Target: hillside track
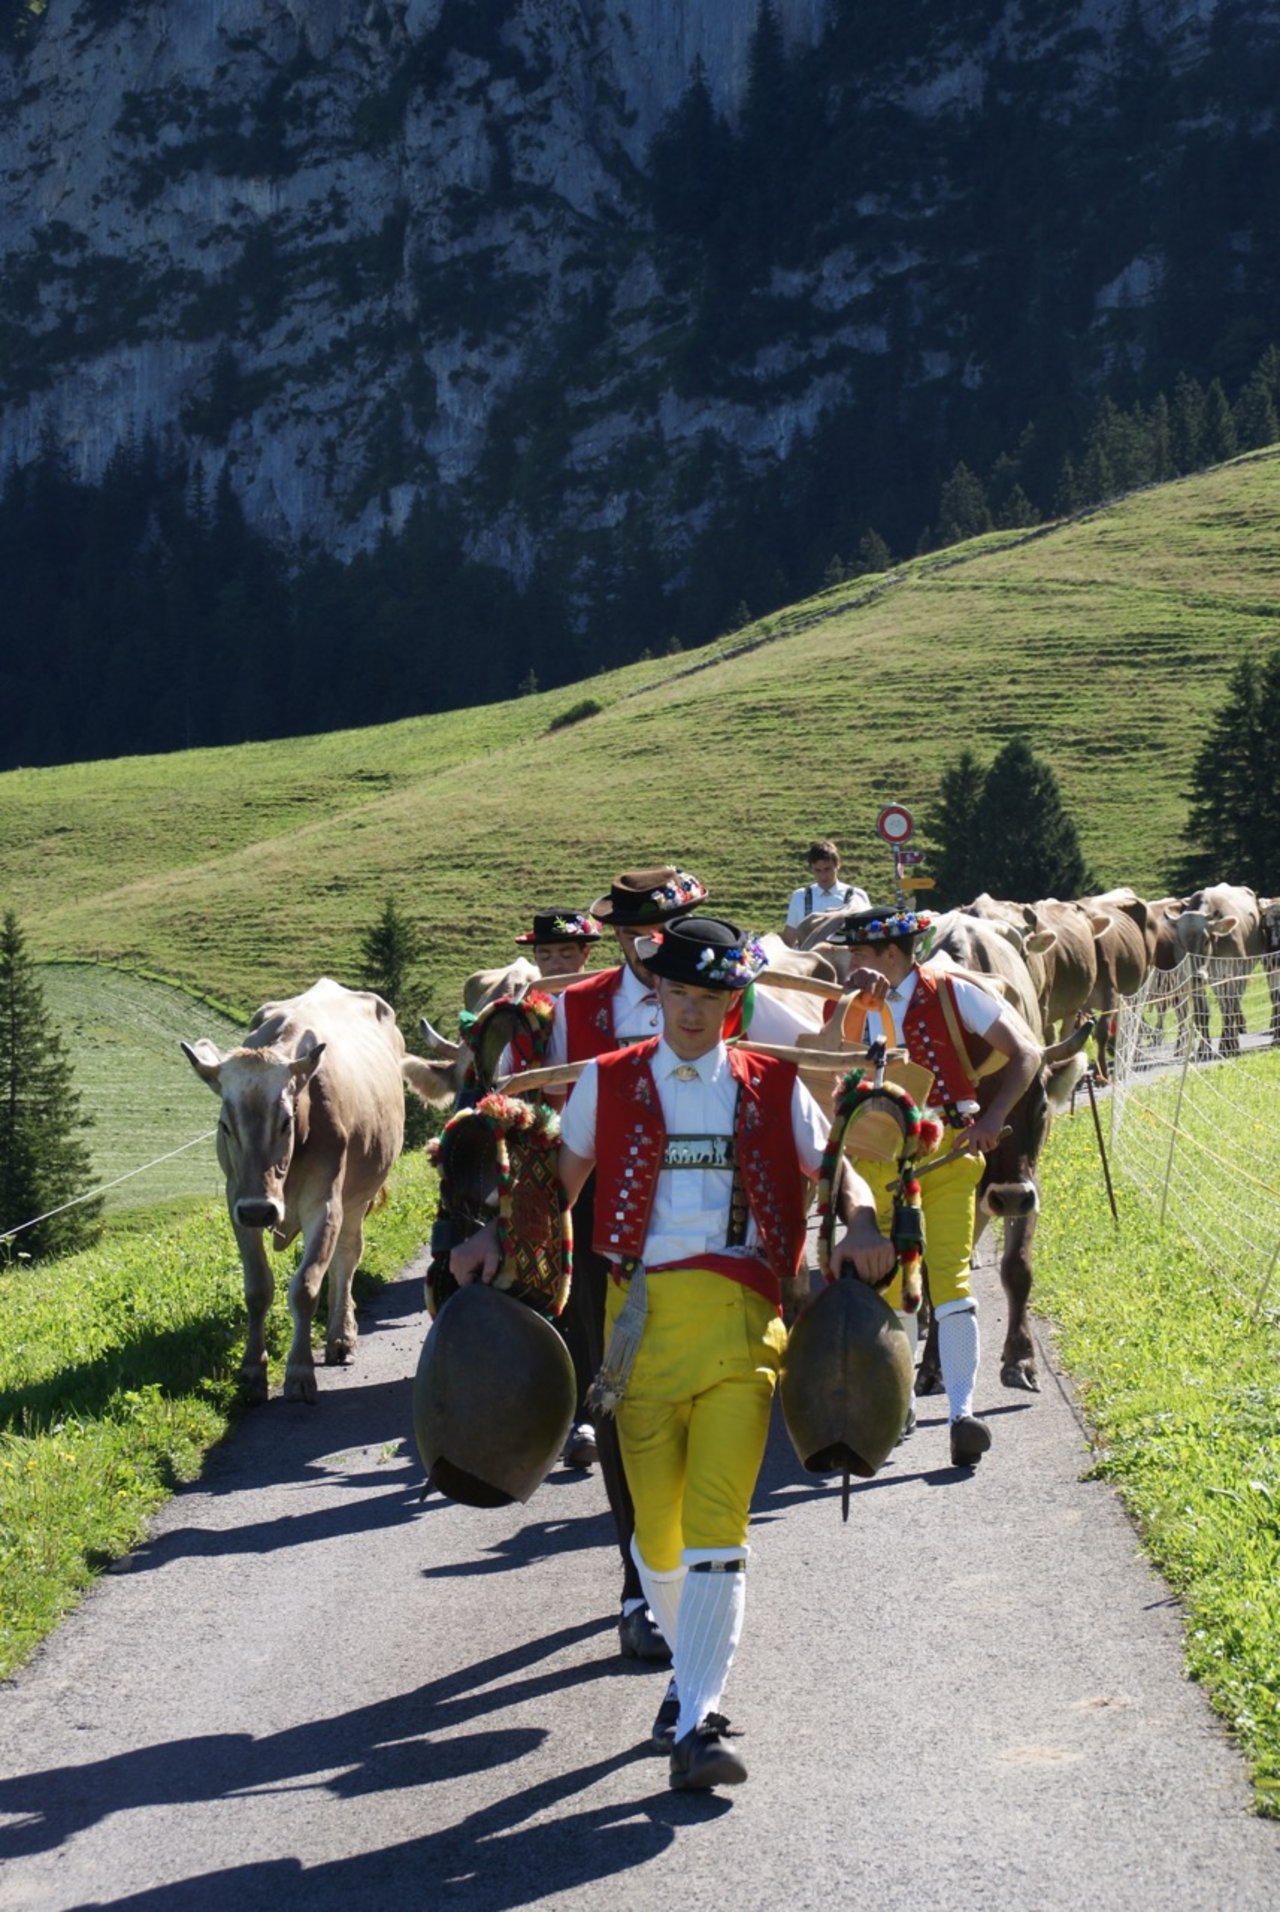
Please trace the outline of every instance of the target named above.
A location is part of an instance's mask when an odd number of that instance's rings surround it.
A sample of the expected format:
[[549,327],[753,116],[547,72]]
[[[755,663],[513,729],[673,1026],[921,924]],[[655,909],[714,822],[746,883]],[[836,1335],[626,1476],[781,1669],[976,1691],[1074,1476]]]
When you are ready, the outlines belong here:
[[1280,1876],[1280,1826],[1250,1817],[1244,1767],[1180,1666],[1180,1611],[1141,1557],[1133,1528],[1108,1487],[1082,1479],[1088,1456],[1069,1386],[1041,1345],[1042,1396],[1007,1394],[996,1381],[1000,1310],[992,1273],[980,1273],[986,1343],[978,1398],[997,1443],[972,1477],[949,1468],[942,1403],[923,1400],[920,1427],[840,1520],[838,1487],[802,1475],[776,1418],[755,1516],[747,1630],[727,1701],[752,1772],[748,1785],[724,1796],[675,1796],[645,1742],[664,1679],[618,1660],[612,1606],[618,1580],[600,1480],[557,1471],[526,1509],[474,1511],[418,1497],[421,1474],[410,1431],[410,1382],[424,1330],[420,1271],[410,1271],[369,1310],[355,1366],[322,1374],[318,1408],[271,1401],[245,1425],[0,1697],[0,1908],[37,1912],[86,1907],[245,1908],[555,1907],[913,1908],[1274,1908]]

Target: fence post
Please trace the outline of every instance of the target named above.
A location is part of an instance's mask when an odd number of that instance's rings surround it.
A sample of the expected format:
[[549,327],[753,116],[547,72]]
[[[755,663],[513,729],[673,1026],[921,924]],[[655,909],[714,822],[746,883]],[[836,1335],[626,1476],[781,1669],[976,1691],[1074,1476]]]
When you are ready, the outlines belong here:
[[1172,1170],[1178,1135],[1182,1102],[1193,1050],[1198,1039],[1194,1024],[1194,1014],[1189,1014],[1183,1026],[1185,1037],[1182,1069],[1179,1081],[1160,1207],[1159,1222],[1162,1228],[1165,1222]]

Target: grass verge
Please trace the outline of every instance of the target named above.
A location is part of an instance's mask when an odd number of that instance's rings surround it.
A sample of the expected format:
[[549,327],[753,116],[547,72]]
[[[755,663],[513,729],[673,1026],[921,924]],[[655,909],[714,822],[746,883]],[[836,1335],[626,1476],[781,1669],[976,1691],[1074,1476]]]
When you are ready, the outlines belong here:
[[[91,1250],[33,1269],[17,1264],[0,1272],[0,1312],[7,1330],[0,1352],[0,1678],[13,1672],[72,1607],[99,1571],[138,1542],[150,1517],[179,1483],[198,1477],[206,1452],[224,1436],[241,1411],[235,1377],[245,1332],[241,1270],[221,1204],[209,1204],[148,1231],[112,1233]],[[420,1151],[401,1160],[391,1181],[388,1204],[372,1217],[356,1294],[367,1296],[393,1278],[424,1241],[434,1209],[434,1176]],[[289,1329],[283,1278],[268,1323],[268,1343],[277,1379]],[[293,1250],[277,1262],[280,1277],[295,1264]]]
[[1035,1306],[1049,1319],[1093,1430],[1096,1475],[1113,1483],[1139,1525],[1147,1551],[1184,1605],[1186,1669],[1201,1684],[1250,1764],[1259,1811],[1280,1818],[1280,1316],[1274,1306],[1254,1321],[1252,1304],[1240,1291],[1257,1295],[1266,1270],[1237,1271],[1232,1282],[1214,1274],[1198,1251],[1171,1226],[1162,1231],[1133,1185],[1121,1182],[1117,1191],[1123,1225],[1117,1232],[1107,1206],[1088,1109],[1055,1127],[1044,1166],[1045,1208],[1038,1235]]

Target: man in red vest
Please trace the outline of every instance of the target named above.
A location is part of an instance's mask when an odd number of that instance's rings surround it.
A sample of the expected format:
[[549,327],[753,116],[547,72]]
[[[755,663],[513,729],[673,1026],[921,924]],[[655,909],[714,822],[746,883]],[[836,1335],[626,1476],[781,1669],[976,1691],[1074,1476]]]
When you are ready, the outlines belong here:
[[[661,1026],[654,978],[637,956],[637,940],[688,913],[707,897],[705,886],[689,872],[669,865],[619,873],[608,893],[593,904],[588,918],[615,932],[622,960],[572,983],[557,996],[545,1060],[549,1064],[586,1061],[608,1051],[651,1038]],[[613,1424],[590,1421],[582,1403],[565,1452],[581,1459],[593,1451],[599,1461],[623,1566],[619,1640],[623,1657],[667,1663],[670,1653],[645,1599],[632,1551],[634,1512]],[[608,1263],[591,1246],[593,1188],[590,1182],[577,1203],[574,1281],[561,1323],[583,1399],[602,1362]]]
[[[951,1460],[954,1466],[974,1467],[991,1445],[990,1427],[972,1413],[980,1350],[977,1308],[970,1281],[977,1186],[983,1174],[983,1154],[994,1148],[1011,1113],[1040,1067],[1041,1055],[1020,1019],[996,996],[967,978],[915,962],[916,942],[933,921],[928,915],[886,904],[850,913],[828,933],[832,942],[849,948],[856,968],[845,984],[885,998],[901,1045],[935,1077],[930,1108],[946,1124],[934,1154],[941,1157],[967,1136],[968,1151],[921,1178],[929,1294],[937,1323],[939,1359],[949,1404]],[[888,1185],[898,1172],[892,1164],[866,1163],[866,1178],[875,1191],[881,1224],[887,1227],[893,1209]],[[979,1107],[975,1088],[995,1064],[999,1069],[999,1087],[985,1109]],[[870,1042],[881,1033],[877,1015],[868,1015],[863,1037]],[[896,1279],[884,1299],[900,1309],[901,1287]],[[916,1317],[899,1316],[914,1337]]]
[[[747,1771],[718,1709],[743,1622],[749,1506],[763,1455],[785,1332],[780,1315],[780,1282],[799,1268],[806,1238],[802,1175],[817,1176],[829,1124],[790,1063],[725,1045],[724,1033],[764,958],[735,925],[706,917],[669,918],[659,942],[641,942],[637,953],[655,981],[663,1033],[630,1048],[602,1054],[582,1075],[562,1119],[561,1180],[571,1201],[597,1170],[592,1244],[611,1269],[608,1300],[609,1345],[599,1384],[603,1405],[612,1407],[635,1510],[633,1553],[648,1602],[674,1655],[675,1678],[654,1727],[655,1742],[671,1748],[671,1785],[682,1790],[741,1782]],[[848,1232],[832,1258],[872,1282],[888,1279],[895,1255],[876,1227],[872,1192],[850,1169],[838,1197]]]

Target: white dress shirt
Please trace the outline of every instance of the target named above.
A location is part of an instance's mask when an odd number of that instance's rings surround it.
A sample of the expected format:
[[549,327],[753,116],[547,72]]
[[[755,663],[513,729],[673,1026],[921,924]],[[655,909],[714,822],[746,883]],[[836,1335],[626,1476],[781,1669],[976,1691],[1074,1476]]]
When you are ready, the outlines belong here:
[[793,892],[788,908],[786,921],[787,927],[798,928],[809,914],[839,910],[856,910],[870,907],[869,899],[864,889],[838,881],[828,890],[813,884],[802,886]]
[[[707,1252],[751,1254],[757,1237],[754,1222],[749,1223],[745,1244],[740,1249],[726,1250],[732,1186],[732,1168],[684,1168],[660,1172],[642,1256],[649,1266],[696,1261]],[[723,1043],[692,1063],[683,1063],[662,1039],[649,1063],[656,1083],[668,1139],[682,1135],[732,1137],[738,1085],[729,1068],[727,1049]],[[561,1139],[574,1154],[595,1161],[598,1069],[594,1062],[587,1066],[562,1116]],[[816,1100],[797,1078],[791,1099],[791,1125],[801,1169],[816,1177],[830,1126]],[[680,1079],[679,1069],[694,1070],[692,1079]]]

